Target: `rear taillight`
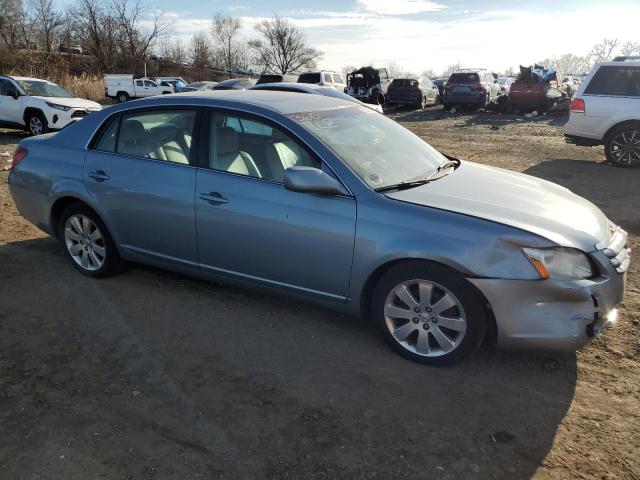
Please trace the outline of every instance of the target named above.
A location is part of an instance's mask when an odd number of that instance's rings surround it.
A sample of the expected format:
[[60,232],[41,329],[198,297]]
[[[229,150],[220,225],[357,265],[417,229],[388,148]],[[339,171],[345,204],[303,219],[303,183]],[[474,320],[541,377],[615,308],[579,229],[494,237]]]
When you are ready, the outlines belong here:
[[23,148],[19,147],[18,147],[14,153],[12,159],[11,166],[10,164],[10,169],[14,168],[27,156],[28,152],[29,151]]
[[576,113],[585,113],[585,103],[584,99],[580,98],[574,98],[571,104],[570,111]]
[[452,86],[450,82],[448,81],[447,81],[444,86],[445,91],[446,90],[449,90],[451,87]]
[[484,90],[484,88],[480,82],[476,82],[472,84],[471,89],[477,91]]

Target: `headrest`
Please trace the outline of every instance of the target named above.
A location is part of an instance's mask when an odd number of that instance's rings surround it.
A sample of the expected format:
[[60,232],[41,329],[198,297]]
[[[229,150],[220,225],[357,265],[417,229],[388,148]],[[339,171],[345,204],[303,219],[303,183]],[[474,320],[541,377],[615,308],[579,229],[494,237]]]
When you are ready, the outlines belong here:
[[237,153],[239,149],[239,137],[237,133],[233,128],[229,127],[221,127],[216,130],[216,137],[217,151],[218,155],[223,155],[231,153]]
[[121,124],[120,139],[123,142],[135,143],[141,141],[145,135],[146,131],[143,125],[140,121],[136,120],[126,120]]

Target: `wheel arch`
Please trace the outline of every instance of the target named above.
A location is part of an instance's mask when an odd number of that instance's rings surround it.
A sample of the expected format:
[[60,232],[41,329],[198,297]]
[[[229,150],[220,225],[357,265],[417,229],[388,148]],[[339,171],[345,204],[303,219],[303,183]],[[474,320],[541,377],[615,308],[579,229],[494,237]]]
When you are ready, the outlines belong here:
[[[462,272],[448,264],[435,260],[423,258],[398,258],[386,262],[378,266],[374,271],[370,273],[364,283],[360,293],[359,304],[361,318],[369,318],[371,311],[371,304],[373,293],[378,282],[383,275],[393,267],[404,264],[431,264],[446,268],[465,278],[465,276]],[[486,340],[492,344],[497,343],[497,324],[493,310],[485,295],[474,285],[470,282],[466,282],[469,286],[481,299],[486,311],[488,324],[487,327]]]
[[42,110],[42,109],[36,107],[28,106],[30,107],[26,107],[23,113],[23,119],[24,123],[28,128],[27,119],[31,114],[35,113],[41,115],[45,122],[47,122],[47,120],[46,116]]
[[613,132],[616,129],[622,126],[632,125],[636,125],[640,128],[640,119],[630,119],[628,120],[620,121],[616,123],[607,130],[603,137],[603,142],[607,142],[610,136]]
[[77,203],[82,205],[91,210],[103,222],[107,229],[117,248],[119,249],[114,230],[111,226],[107,218],[101,213],[99,209],[94,206],[90,200],[74,192],[65,192],[56,197],[51,206],[49,214],[49,223],[52,237],[58,238],[58,226],[63,212],[71,205]]

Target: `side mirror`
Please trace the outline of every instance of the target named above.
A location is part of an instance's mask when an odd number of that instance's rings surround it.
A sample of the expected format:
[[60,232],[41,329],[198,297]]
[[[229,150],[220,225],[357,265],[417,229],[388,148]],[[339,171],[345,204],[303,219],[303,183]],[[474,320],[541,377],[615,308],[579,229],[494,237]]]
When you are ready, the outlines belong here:
[[19,94],[17,90],[13,89],[8,89],[6,93],[7,96],[10,96],[17,100],[19,96]]
[[299,166],[287,168],[284,173],[284,185],[286,189],[293,191],[304,193],[312,193],[331,196],[340,195],[347,195],[348,193],[342,185],[335,179],[318,168]]

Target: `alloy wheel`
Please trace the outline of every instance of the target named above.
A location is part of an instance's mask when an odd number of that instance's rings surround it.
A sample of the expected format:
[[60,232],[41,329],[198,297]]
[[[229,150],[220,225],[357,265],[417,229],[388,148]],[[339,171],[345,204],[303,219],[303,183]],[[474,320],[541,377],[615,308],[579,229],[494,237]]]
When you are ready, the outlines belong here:
[[618,133],[611,141],[610,150],[611,156],[614,162],[621,165],[630,166],[640,164],[640,130],[630,130]]
[[386,326],[393,337],[403,348],[415,354],[427,357],[437,357],[448,354],[460,346],[467,330],[467,323],[464,310],[460,301],[452,292],[437,283],[421,279],[415,279],[401,283],[391,290],[385,299],[384,314]]
[[29,120],[29,129],[31,134],[34,135],[39,135],[43,133],[43,124],[41,119],[37,116],[32,116]]
[[84,269],[90,271],[95,271],[100,269],[104,264],[106,257],[106,248],[103,236],[99,228],[89,217],[80,214],[76,214],[69,217],[65,223],[64,234],[65,243],[69,253],[75,262]]

